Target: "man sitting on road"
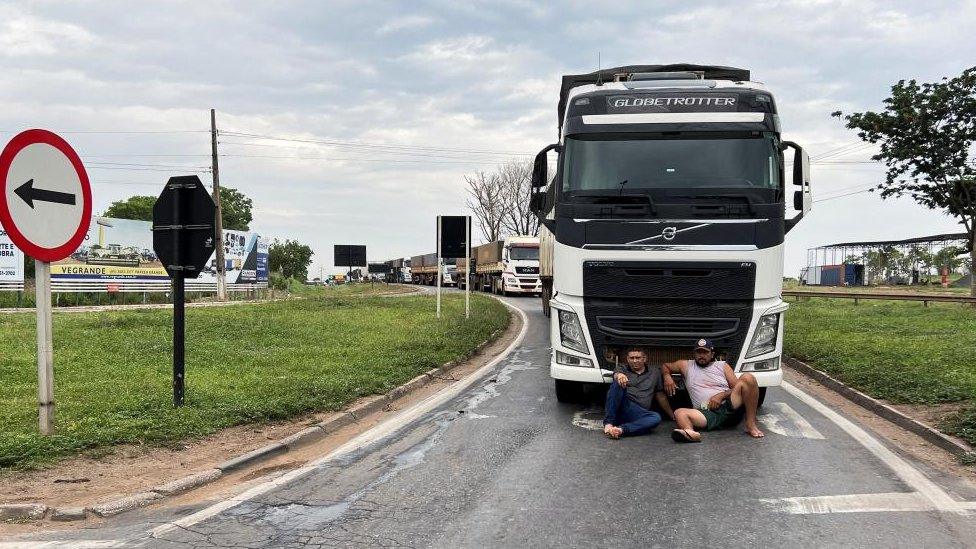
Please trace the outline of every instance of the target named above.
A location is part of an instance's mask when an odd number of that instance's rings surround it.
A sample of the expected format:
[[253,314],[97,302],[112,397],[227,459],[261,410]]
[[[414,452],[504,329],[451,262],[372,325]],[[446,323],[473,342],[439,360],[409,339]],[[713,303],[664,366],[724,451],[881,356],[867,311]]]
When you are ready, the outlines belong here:
[[672,438],[677,442],[701,442],[700,430],[707,431],[735,426],[745,417],[745,432],[756,439],[765,435],[758,427],[756,416],[758,406],[759,390],[757,381],[752,374],[746,373],[737,379],[731,366],[724,361],[715,361],[714,346],[709,340],[699,339],[694,352],[694,360],[683,360],[664,364],[661,369],[666,394],[674,396],[675,383],[671,376],[671,372],[679,372],[684,376],[685,384],[694,408],[681,408],[674,412],[677,427],[672,433]]
[[632,348],[626,352],[626,365],[618,365],[606,399],[606,414],[604,422],[604,433],[615,440],[621,436],[634,436],[648,433],[661,422],[661,415],[651,410],[652,403],[655,398],[660,407],[670,418],[674,419],[674,415],[663,391],[661,371],[656,368],[650,370],[647,366],[647,355],[642,349]]

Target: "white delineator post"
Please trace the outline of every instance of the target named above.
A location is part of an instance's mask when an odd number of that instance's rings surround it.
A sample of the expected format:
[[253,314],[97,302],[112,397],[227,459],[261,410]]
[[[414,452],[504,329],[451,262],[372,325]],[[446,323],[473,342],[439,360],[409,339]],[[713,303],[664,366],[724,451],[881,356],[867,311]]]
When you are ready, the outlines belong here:
[[35,260],[35,278],[37,353],[39,426],[41,435],[49,435],[53,433],[53,427],[55,406],[54,395],[53,349],[52,326],[50,262]]
[[440,319],[441,305],[441,284],[442,270],[441,247],[441,216],[437,216],[437,256],[436,275],[435,273],[437,287],[436,292],[436,318]]
[[466,265],[465,274],[466,278],[465,285],[465,318],[470,319],[470,290],[471,272],[470,237],[471,221],[470,217],[465,217],[466,229],[465,227],[466,234],[465,243]]

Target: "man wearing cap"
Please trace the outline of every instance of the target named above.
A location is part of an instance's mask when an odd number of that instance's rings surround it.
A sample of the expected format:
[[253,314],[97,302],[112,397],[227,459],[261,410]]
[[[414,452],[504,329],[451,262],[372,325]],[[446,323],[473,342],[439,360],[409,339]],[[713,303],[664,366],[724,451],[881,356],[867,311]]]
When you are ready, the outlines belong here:
[[673,419],[673,413],[669,403],[665,396],[661,380],[661,370],[647,367],[647,353],[642,348],[630,348],[625,353],[626,364],[617,366],[607,396],[605,409],[604,432],[608,437],[616,439],[622,436],[633,436],[647,434],[661,422],[661,415],[650,409],[655,399],[663,412]]
[[737,378],[731,366],[724,361],[715,360],[714,347],[711,341],[699,338],[694,350],[694,360],[683,360],[664,364],[661,369],[665,391],[673,397],[675,390],[675,383],[671,376],[671,372],[680,372],[683,376],[693,407],[675,410],[676,429],[672,433],[672,438],[677,442],[701,442],[701,430],[707,431],[735,426],[745,418],[745,432],[753,438],[760,438],[765,435],[758,427],[756,417],[759,395],[758,382],[752,374],[746,373]]

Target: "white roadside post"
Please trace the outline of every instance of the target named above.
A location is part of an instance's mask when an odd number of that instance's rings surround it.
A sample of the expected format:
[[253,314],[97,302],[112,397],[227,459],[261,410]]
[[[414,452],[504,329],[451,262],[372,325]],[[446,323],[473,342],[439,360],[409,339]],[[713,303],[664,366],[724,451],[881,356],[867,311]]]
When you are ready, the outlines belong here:
[[441,284],[442,270],[441,247],[441,216],[437,216],[437,250],[436,281],[437,288],[436,291],[436,318],[440,319],[441,307]]
[[51,294],[51,263],[67,257],[79,247],[89,230],[92,202],[88,176],[78,155],[64,139],[47,130],[31,129],[17,134],[0,153],[0,223],[13,243],[35,260],[36,323],[39,431],[44,435],[53,434],[55,410]]
[[471,220],[467,215],[465,218],[466,229],[465,227],[466,234],[465,243],[466,267],[465,271],[466,275],[465,288],[465,318],[470,319],[470,292],[471,270],[470,238]]
[[54,393],[53,348],[51,298],[50,263],[35,259],[35,285],[36,317],[38,389],[39,428],[42,435],[49,435],[53,433],[54,408],[55,408]]

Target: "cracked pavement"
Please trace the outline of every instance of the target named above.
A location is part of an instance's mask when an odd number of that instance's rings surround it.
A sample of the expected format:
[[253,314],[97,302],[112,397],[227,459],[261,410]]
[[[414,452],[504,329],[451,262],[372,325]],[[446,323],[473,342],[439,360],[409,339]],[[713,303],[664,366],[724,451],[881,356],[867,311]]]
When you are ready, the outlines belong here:
[[[779,413],[780,434],[771,431],[763,441],[753,441],[736,430],[708,434],[701,445],[675,445],[668,436],[669,422],[649,436],[610,442],[581,417],[586,413],[598,419],[599,394],[586,404],[557,404],[548,373],[548,328],[537,299],[508,299],[529,314],[525,341],[485,377],[443,405],[373,443],[323,463],[286,482],[186,526],[173,523],[222,502],[212,501],[177,508],[160,506],[143,509],[76,530],[51,531],[5,542],[59,542],[71,547],[110,546],[166,548],[273,547],[535,547],[572,546],[679,547],[714,545],[729,547],[790,546],[976,547],[976,515],[925,510],[795,513],[777,502],[788,498],[907,493],[913,490],[897,473],[836,424],[783,389],[770,389],[767,409],[793,411],[805,422],[804,430],[790,430],[790,415]],[[975,487],[912,463],[956,499],[976,500]],[[150,535],[154,527],[170,524],[168,531]]]

